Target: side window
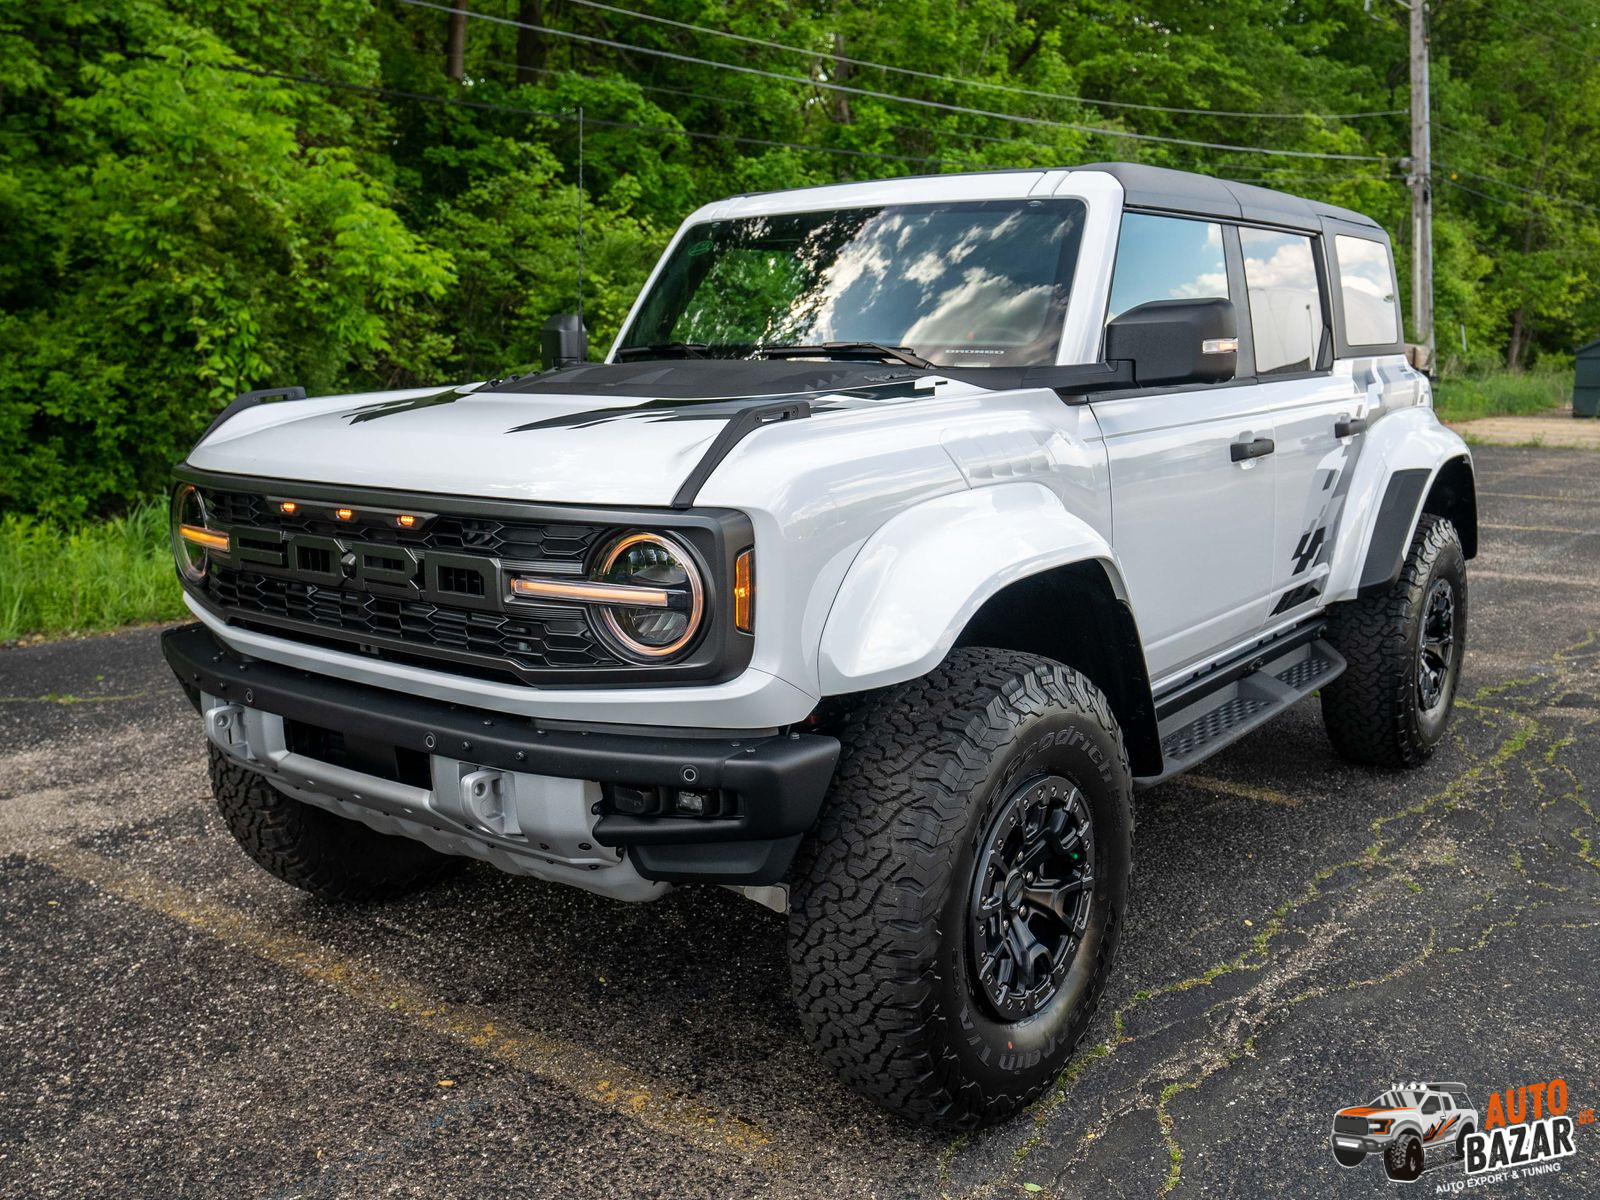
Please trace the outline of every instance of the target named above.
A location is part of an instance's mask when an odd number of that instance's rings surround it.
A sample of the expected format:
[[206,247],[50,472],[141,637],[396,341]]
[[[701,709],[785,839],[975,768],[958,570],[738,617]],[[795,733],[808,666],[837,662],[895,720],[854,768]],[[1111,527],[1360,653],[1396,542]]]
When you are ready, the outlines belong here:
[[1440,1101],[1437,1097],[1430,1097],[1423,1105],[1421,1109],[1422,1113],[1430,1115],[1438,1112],[1441,1106]]
[[1340,281],[1341,303],[1347,340],[1350,345],[1390,345],[1400,340],[1399,315],[1389,250],[1384,244],[1364,238],[1341,234],[1334,239]]
[[1315,370],[1325,330],[1324,313],[1314,258],[1312,239],[1304,235],[1241,227],[1240,234],[1258,376]]
[[1180,299],[1229,298],[1228,283],[1221,229],[1217,224],[1189,219],[1129,213],[1123,217],[1113,273],[1108,320],[1150,301]]

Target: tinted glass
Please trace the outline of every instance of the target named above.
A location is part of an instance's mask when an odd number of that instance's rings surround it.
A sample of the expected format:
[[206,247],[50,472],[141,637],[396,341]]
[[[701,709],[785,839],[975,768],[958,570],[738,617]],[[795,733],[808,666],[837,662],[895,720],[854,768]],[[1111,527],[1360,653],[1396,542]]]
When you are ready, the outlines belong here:
[[1369,239],[1339,234],[1335,239],[1335,248],[1339,267],[1340,287],[1347,341],[1352,345],[1389,345],[1400,340],[1399,314],[1388,247],[1383,244]]
[[1148,302],[1175,299],[1228,298],[1228,283],[1220,225],[1201,221],[1131,213],[1123,217],[1113,277],[1108,319]]
[[1311,238],[1302,235],[1248,228],[1240,228],[1256,362],[1257,376],[1313,370],[1317,365],[1325,327]]
[[778,215],[706,223],[690,229],[678,243],[621,346],[625,348],[676,342],[707,343],[712,354],[745,356],[762,346],[805,345],[829,341],[867,341],[908,348],[945,366],[1030,365],[1054,363],[1076,262],[1085,210],[1080,201],[1034,200],[892,206]]

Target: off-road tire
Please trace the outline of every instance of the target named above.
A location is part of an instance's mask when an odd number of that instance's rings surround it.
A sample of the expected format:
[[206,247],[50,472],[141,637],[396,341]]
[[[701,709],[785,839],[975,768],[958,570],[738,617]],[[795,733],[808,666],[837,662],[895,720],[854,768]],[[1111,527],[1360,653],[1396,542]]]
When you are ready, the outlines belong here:
[[226,826],[252,860],[279,879],[329,902],[357,903],[387,900],[418,890],[462,866],[465,860],[441,853],[410,839],[382,834],[354,821],[302,802],[279,791],[258,774],[231,763],[214,745],[209,748],[209,767],[214,798]]
[[1408,1133],[1396,1138],[1385,1148],[1383,1157],[1386,1176],[1391,1180],[1401,1182],[1410,1182],[1419,1178],[1426,1164],[1421,1144],[1415,1134]]
[[1466,1157],[1465,1142],[1466,1138],[1475,1131],[1475,1127],[1468,1123],[1460,1132],[1455,1140],[1455,1161],[1465,1161]]
[[[1399,578],[1386,590],[1334,607],[1329,638],[1348,663],[1346,671],[1320,691],[1324,726],[1338,755],[1357,764],[1396,768],[1418,767],[1432,755],[1447,725],[1466,647],[1468,606],[1464,554],[1455,526],[1445,518],[1424,513],[1412,539]],[[1441,702],[1429,711],[1423,707],[1417,666],[1425,603],[1438,580],[1445,580],[1454,593],[1454,651]]]
[[[1079,673],[1042,657],[1009,651],[963,647],[922,679],[864,695],[842,720],[842,756],[818,826],[803,845],[791,875],[789,934],[793,991],[807,1036],[839,1079],[862,1095],[918,1123],[943,1128],[970,1128],[1004,1119],[1038,1097],[1056,1078],[1091,1022],[1109,970],[1127,900],[1132,838],[1131,776],[1122,736],[1104,695]],[[1024,1020],[1006,1023],[984,1002],[971,963],[968,918],[979,843],[992,833],[990,816],[1043,768],[1072,782],[1083,796],[1094,837],[1092,897],[1082,941],[1052,1000]]]

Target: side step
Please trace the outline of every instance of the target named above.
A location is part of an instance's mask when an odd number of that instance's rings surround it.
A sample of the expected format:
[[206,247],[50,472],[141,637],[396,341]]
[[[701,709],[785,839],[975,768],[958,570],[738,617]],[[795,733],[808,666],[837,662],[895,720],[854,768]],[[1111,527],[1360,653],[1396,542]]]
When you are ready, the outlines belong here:
[[1163,711],[1158,722],[1165,767],[1160,775],[1136,778],[1136,787],[1152,787],[1198,764],[1336,678],[1348,664],[1328,642],[1315,639],[1276,653],[1269,647],[1262,650],[1263,657],[1252,662],[1250,671],[1172,711]]

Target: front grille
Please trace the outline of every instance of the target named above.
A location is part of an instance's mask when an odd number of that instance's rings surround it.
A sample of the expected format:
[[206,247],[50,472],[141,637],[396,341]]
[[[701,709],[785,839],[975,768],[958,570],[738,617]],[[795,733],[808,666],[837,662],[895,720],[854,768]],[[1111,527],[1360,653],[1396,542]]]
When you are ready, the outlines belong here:
[[1369,1132],[1369,1126],[1366,1118],[1342,1115],[1338,1115],[1335,1120],[1334,1132],[1349,1135],[1366,1136]]
[[[532,561],[564,564],[569,570],[579,568],[606,527],[586,524],[505,521],[448,514],[440,515],[425,529],[405,530],[386,522],[339,522],[315,515],[284,515],[266,497],[248,493],[203,489],[208,514],[215,525],[278,529],[342,538],[357,532],[363,541],[458,553],[479,554],[519,561]],[[286,485],[285,496],[293,496],[293,487]],[[426,507],[427,501],[418,499],[418,507]]]
[[588,668],[616,665],[619,661],[598,641],[584,610],[550,607],[540,617],[516,618],[494,612],[459,609],[419,600],[403,600],[217,566],[209,574],[207,592],[216,604],[241,613],[307,624],[327,631],[353,635],[356,641],[374,642],[380,639],[504,660],[523,669]]
[[[454,514],[433,514],[423,528],[397,528],[392,517],[338,521],[306,504],[292,515],[281,512],[281,500],[294,494],[288,484],[284,497],[202,488],[210,523],[233,533],[235,551],[226,563],[214,560],[205,583],[206,596],[231,619],[282,632],[286,626],[314,640],[357,645],[368,654],[406,660],[435,657],[472,660],[479,672],[520,678],[552,671],[587,671],[628,666],[600,639],[592,610],[571,604],[507,605],[497,593],[501,560],[556,577],[580,575],[592,550],[612,531],[605,525],[492,519]],[[357,555],[374,582],[364,584],[349,577]]]

